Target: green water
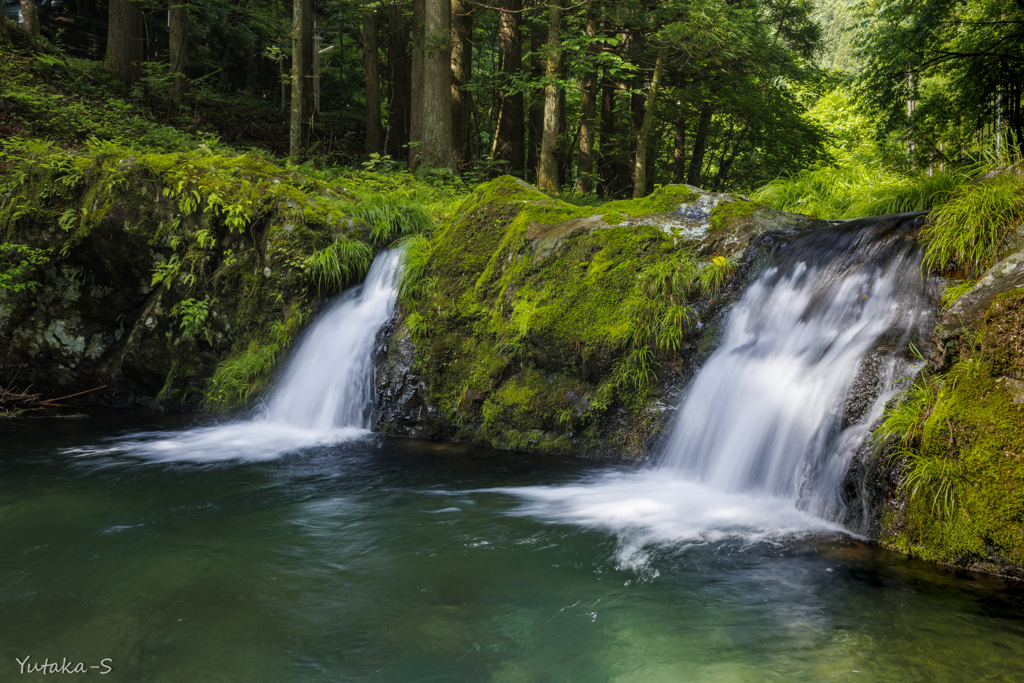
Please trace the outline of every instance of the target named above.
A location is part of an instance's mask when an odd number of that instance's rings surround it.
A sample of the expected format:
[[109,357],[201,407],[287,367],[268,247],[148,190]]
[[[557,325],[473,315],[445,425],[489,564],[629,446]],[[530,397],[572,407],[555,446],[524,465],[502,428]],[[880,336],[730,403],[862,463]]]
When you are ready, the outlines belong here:
[[[607,473],[608,465],[488,451],[473,447],[371,437],[260,461],[150,462],[112,448],[89,448],[126,429],[153,428],[152,423],[118,421],[35,420],[0,424],[0,680],[221,681],[1020,681],[1024,675],[1024,589],[996,578],[957,574],[895,557],[844,535],[821,533],[760,537],[725,533],[662,541],[644,530],[644,515],[623,518],[620,526],[579,523],[528,506],[510,490],[525,486],[539,494]],[[108,658],[109,674],[19,675],[26,655],[34,662],[70,660],[93,666]]]

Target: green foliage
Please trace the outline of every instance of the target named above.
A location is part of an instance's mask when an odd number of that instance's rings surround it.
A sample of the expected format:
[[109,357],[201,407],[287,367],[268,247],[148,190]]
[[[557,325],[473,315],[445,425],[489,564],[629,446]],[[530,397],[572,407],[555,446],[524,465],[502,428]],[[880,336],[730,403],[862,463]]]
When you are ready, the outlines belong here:
[[26,279],[28,275],[36,268],[48,262],[50,251],[31,247],[27,245],[4,242],[0,244],[0,290],[5,290],[13,292],[32,290],[40,286],[38,281]]
[[966,182],[966,177],[960,172],[936,173],[930,176],[924,172],[906,175],[887,170],[877,163],[854,162],[843,166],[829,166],[802,171],[791,178],[774,180],[760,188],[752,196],[753,200],[783,211],[797,212],[825,219],[839,219],[928,210],[946,200],[955,189]]
[[214,339],[214,331],[208,324],[211,306],[217,303],[217,299],[212,299],[208,296],[202,300],[191,298],[185,299],[177,303],[172,309],[171,314],[180,317],[180,328],[186,336],[195,337],[201,334],[208,343],[212,344]]
[[932,411],[942,382],[923,371],[920,376],[906,389],[894,398],[886,408],[881,425],[872,434],[878,446],[896,442],[902,449],[909,449],[919,445],[922,438],[925,423]]
[[204,404],[207,409],[217,412],[224,412],[245,406],[250,399],[265,392],[279,359],[301,327],[304,321],[304,315],[293,307],[285,319],[271,324],[262,336],[253,339],[233,352],[228,358],[218,364],[209,382]]
[[397,244],[402,250],[400,277],[398,285],[398,302],[403,303],[410,303],[414,300],[425,298],[432,288],[434,281],[428,274],[431,244],[428,238],[421,234],[417,234],[404,238]]
[[934,211],[921,237],[926,246],[925,266],[937,271],[960,269],[976,279],[1008,249],[1014,246],[1009,240],[1012,231],[1024,222],[1024,176],[1009,171],[977,182],[963,184],[953,191],[948,201]]
[[306,257],[302,263],[303,271],[322,293],[328,293],[338,291],[348,284],[363,277],[369,268],[372,258],[372,248],[366,243],[340,235],[329,246]]
[[387,195],[375,194],[356,204],[347,204],[341,207],[344,213],[352,217],[363,221],[372,226],[371,236],[374,242],[384,245],[398,237],[415,234],[432,228],[433,223],[426,209],[415,201],[402,194],[391,194]]
[[944,309],[950,307],[960,298],[972,289],[977,284],[977,280],[967,280],[955,285],[949,285],[943,291],[940,300],[941,305]]

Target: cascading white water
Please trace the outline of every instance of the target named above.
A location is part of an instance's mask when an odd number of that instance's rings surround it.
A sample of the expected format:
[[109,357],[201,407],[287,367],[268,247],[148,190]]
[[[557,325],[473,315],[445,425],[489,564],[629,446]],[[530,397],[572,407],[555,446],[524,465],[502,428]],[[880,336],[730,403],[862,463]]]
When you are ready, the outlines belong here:
[[[780,263],[762,274],[729,313],[721,343],[694,379],[662,455],[662,466],[726,492],[748,492],[800,501],[801,508],[823,517],[834,515],[839,506],[838,490],[852,454],[866,433],[864,424],[850,426],[861,437],[843,445],[842,431],[848,395],[866,354],[885,334],[901,351],[921,330],[929,315],[924,282],[920,272],[920,255],[912,240],[865,230],[828,232],[808,236],[784,252]],[[897,358],[890,356],[881,360],[891,372]]]
[[352,439],[367,433],[367,414],[371,399],[373,372],[372,353],[376,332],[392,315],[397,295],[397,277],[401,251],[394,250],[377,255],[363,284],[347,291],[312,325],[298,345],[270,397],[262,415],[254,419],[176,432],[135,433],[104,448],[85,449],[80,453],[124,452],[155,460],[213,461],[231,459],[266,459],[307,447]]
[[298,346],[268,400],[266,417],[268,421],[311,430],[323,430],[342,427],[367,428],[366,410],[372,399],[373,349],[376,332],[392,316],[396,298],[395,276],[401,254],[396,250],[380,254],[371,267],[363,284],[346,292],[318,319]]
[[[797,534],[837,532],[845,514],[840,490],[852,456],[862,444],[904,369],[908,343],[924,340],[931,323],[926,283],[921,276],[919,251],[912,238],[889,222],[866,229],[839,228],[807,234],[779,250],[775,262],[754,281],[724,319],[720,345],[689,384],[682,405],[656,464],[638,471],[602,474],[563,486],[505,488],[500,491],[525,499],[517,513],[612,531],[619,537],[621,564],[631,567],[646,564],[649,545],[703,543],[738,538],[746,542],[777,539]],[[862,401],[858,415],[847,412],[851,389],[866,362],[872,366],[866,374],[874,388]]]

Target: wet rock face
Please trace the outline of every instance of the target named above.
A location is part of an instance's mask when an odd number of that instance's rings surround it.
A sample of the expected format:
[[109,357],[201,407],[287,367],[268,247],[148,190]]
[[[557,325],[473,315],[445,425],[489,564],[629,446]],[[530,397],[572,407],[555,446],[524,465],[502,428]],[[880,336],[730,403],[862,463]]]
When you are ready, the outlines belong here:
[[958,299],[943,315],[935,329],[933,350],[930,360],[931,368],[937,372],[949,371],[959,355],[963,335],[975,332],[984,325],[986,313],[999,295],[1024,288],[1024,248],[1020,248],[995,264],[987,271],[973,288]]
[[[646,458],[655,447],[688,379],[716,345],[715,324],[724,308],[740,294],[765,253],[799,232],[823,224],[798,215],[776,212],[734,195],[706,193],[688,186],[670,186],[645,199],[610,202],[598,208],[572,206],[550,198],[516,179],[502,178],[479,187],[431,239],[426,280],[433,284],[425,295],[403,302],[393,325],[378,338],[373,426],[383,432],[476,441],[501,448],[633,458]],[[649,358],[630,359],[632,316],[629,300],[636,298],[643,277],[658,268],[709,267],[713,256],[734,261],[730,277],[716,292],[689,296],[691,323],[671,351],[654,347]],[[653,377],[651,382],[627,379],[624,366],[642,362],[630,377]]]

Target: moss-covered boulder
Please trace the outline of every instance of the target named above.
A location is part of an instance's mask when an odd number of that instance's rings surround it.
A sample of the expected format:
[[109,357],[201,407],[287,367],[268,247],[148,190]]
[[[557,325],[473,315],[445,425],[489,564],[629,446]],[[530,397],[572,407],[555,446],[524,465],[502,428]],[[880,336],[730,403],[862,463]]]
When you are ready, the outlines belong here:
[[28,154],[4,181],[0,193],[0,383],[26,388],[50,398],[88,391],[87,398],[113,405],[144,405],[180,409],[206,404],[219,410],[237,407],[263,389],[284,349],[324,295],[361,276],[371,259],[375,235],[370,224],[352,219],[343,209],[356,201],[343,190],[283,169],[265,157],[198,150],[185,154],[144,154],[101,144],[74,155],[52,147]]
[[737,292],[761,245],[813,225],[807,217],[773,211],[735,195],[706,193],[690,186],[667,186],[642,200],[614,201],[599,207],[575,206],[548,196],[512,177],[503,177],[476,188],[430,240],[419,240],[408,247],[398,319],[380,336],[374,426],[384,432],[471,440],[499,447],[551,452],[645,454],[661,430],[672,401],[669,396],[713,346],[716,314]]
[[935,385],[939,387],[922,423],[920,446],[904,458],[901,494],[883,515],[882,543],[899,551],[942,563],[1024,578],[1024,373],[1024,287],[993,297],[976,336],[977,345],[962,349],[957,364]]

